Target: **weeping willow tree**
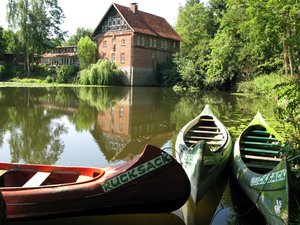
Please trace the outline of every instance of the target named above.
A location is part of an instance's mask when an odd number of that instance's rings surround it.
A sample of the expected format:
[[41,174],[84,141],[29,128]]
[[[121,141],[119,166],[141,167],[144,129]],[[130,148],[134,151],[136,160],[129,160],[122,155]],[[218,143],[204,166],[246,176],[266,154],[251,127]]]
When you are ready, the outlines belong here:
[[90,85],[113,85],[120,84],[120,76],[122,72],[117,68],[116,64],[107,60],[99,60],[96,64],[92,64],[89,68],[81,70],[80,75],[78,81],[79,84]]

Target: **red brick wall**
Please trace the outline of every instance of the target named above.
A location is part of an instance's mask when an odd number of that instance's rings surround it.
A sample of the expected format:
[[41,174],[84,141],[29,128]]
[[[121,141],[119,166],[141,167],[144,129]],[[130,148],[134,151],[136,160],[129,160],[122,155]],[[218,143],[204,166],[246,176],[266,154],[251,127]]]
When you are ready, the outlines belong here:
[[[98,37],[98,55],[100,59],[102,59],[104,53],[106,54],[106,58],[111,61],[111,56],[112,52],[115,52],[115,63],[119,66],[124,66],[126,67],[131,65],[131,41],[132,37],[131,33],[127,33],[119,35],[114,35],[102,36]],[[124,53],[125,59],[125,63],[121,62],[121,53]],[[103,45],[104,41],[106,41],[107,45],[105,48]],[[121,45],[122,40],[126,41],[125,42],[125,45]],[[115,40],[115,45],[113,45],[113,37]]]
[[[134,34],[131,32],[117,33],[111,33],[107,35],[103,36],[98,36],[97,42],[98,46],[98,55],[101,60],[104,54],[106,55],[106,59],[112,60],[111,56],[113,51],[115,54],[115,63],[125,72],[125,76],[123,80],[125,85],[158,85],[155,79],[157,64],[162,62],[171,57],[173,53],[179,50],[179,43],[178,41],[174,49],[173,45],[174,41],[158,37],[151,37],[152,39],[156,38],[156,47],[150,45],[150,36],[142,34]],[[143,38],[144,45],[140,44],[137,44],[137,37],[139,36]],[[125,58],[125,62],[121,62],[121,53],[123,53]],[[166,41],[167,45],[163,44],[163,47],[160,45]],[[126,43],[122,45],[122,39]],[[106,41],[106,47],[102,44]],[[115,44],[113,46],[113,39],[115,40]]]

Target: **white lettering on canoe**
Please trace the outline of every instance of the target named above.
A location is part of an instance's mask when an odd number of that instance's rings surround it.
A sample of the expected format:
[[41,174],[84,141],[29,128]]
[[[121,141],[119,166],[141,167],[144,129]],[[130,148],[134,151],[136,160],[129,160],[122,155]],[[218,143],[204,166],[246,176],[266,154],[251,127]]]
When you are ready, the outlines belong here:
[[260,177],[255,177],[251,178],[250,185],[251,186],[263,185],[266,184],[273,183],[285,180],[286,178],[286,176],[287,170],[285,169],[279,171],[266,174]]
[[163,153],[162,155],[155,158],[138,166],[131,169],[126,172],[122,173],[115,177],[108,180],[102,184],[102,187],[105,193],[106,192],[112,190],[120,186],[140,177],[152,171],[161,167],[166,164],[171,163],[172,159],[170,155],[166,153]]

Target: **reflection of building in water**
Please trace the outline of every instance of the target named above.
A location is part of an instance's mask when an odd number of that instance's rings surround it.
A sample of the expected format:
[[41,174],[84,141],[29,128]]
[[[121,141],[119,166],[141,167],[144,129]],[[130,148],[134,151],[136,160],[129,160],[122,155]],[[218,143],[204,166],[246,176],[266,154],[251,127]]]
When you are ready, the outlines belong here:
[[162,98],[157,98],[157,93],[151,92],[143,95],[140,91],[135,90],[133,91],[129,91],[128,95],[121,100],[113,107],[104,112],[99,112],[97,118],[97,123],[92,133],[95,139],[98,143],[101,150],[106,157],[108,161],[119,159],[123,159],[131,155],[137,154],[143,149],[146,144],[152,144],[160,147],[168,140],[172,137],[172,132],[175,128],[175,124],[170,124],[170,112],[166,110],[162,110],[158,105]]

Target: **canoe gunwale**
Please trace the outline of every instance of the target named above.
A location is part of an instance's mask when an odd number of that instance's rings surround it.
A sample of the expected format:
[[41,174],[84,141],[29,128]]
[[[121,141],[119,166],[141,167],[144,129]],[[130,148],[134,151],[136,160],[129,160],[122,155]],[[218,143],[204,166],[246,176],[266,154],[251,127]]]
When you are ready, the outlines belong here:
[[[231,159],[233,173],[238,183],[244,191],[261,212],[264,216],[268,224],[280,225],[288,223],[289,211],[289,187],[288,180],[287,159],[278,151],[281,158],[280,162],[278,159],[274,160],[274,164],[273,168],[265,172],[258,172],[254,171],[247,166],[242,157],[241,144],[242,146],[243,138],[248,134],[249,128],[261,126],[268,132],[273,135],[282,143],[284,142],[280,135],[267,124],[259,113],[257,114],[246,128],[242,132],[237,139],[234,146],[234,150]],[[277,206],[278,201],[280,201],[280,207]],[[271,152],[269,157],[272,157]]]
[[[157,213],[170,212],[175,210],[182,206],[187,200],[190,194],[190,184],[188,178],[180,164],[168,153],[159,148],[150,145],[146,145],[143,152],[132,160],[125,162],[114,167],[109,167],[102,169],[95,168],[99,171],[104,171],[101,175],[94,177],[92,181],[66,183],[61,185],[48,185],[31,188],[24,188],[20,187],[14,188],[8,187],[6,188],[0,187],[0,190],[6,202],[8,219],[37,218],[51,216],[57,216],[81,213],[85,214],[91,212],[100,215],[127,213]],[[69,169],[71,168],[79,170],[83,169],[92,170],[88,167],[46,166],[52,168]],[[20,168],[22,164],[12,164],[6,163],[6,165],[14,165]],[[40,168],[46,168],[42,165],[34,165]]]
[[[197,204],[210,187],[214,184],[214,179],[217,179],[218,176],[223,173],[225,167],[229,159],[233,145],[231,136],[225,127],[217,117],[213,114],[208,105],[207,104],[203,111],[196,117],[187,123],[178,133],[175,145],[176,157],[178,161],[182,162],[184,168],[190,180],[192,188],[192,198],[195,204]],[[208,142],[214,139],[211,137],[209,141],[201,139],[189,146],[187,146],[184,140],[185,137],[189,131],[191,129],[196,126],[207,126],[206,129],[212,130],[212,128],[207,128],[210,126],[200,124],[201,120],[204,116],[205,119],[210,118],[209,122],[215,123],[213,129],[218,129],[221,134],[222,132],[222,145],[218,146],[218,148],[211,148]],[[202,146],[197,154],[193,157],[196,158],[192,164],[185,164],[184,160],[182,160],[184,154],[188,154],[192,152],[197,146]]]

